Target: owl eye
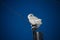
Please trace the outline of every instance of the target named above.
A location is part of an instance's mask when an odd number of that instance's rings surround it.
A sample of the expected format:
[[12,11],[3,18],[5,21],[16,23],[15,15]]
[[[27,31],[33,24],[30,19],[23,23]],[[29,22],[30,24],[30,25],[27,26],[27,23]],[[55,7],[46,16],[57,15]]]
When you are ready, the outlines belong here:
[[34,16],[32,14],[29,16]]
[[32,16],[31,14],[30,16]]

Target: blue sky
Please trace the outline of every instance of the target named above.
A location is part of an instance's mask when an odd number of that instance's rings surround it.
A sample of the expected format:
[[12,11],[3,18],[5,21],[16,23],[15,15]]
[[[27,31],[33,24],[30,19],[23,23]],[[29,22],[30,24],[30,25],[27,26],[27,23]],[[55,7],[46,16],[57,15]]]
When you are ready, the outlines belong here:
[[44,40],[57,40],[58,39],[59,40],[59,28],[60,28],[58,24],[59,24],[58,19],[59,21],[58,17],[59,18],[58,14],[59,15],[58,13],[60,13],[56,10],[59,8],[56,8],[60,6],[56,5],[57,2],[53,0],[1,0],[1,8],[0,6],[1,10],[1,40],[33,40],[32,36],[32,32],[30,24],[28,21],[27,16],[29,13],[32,13],[39,18],[40,18],[42,19],[42,23],[44,23],[40,26],[39,30],[36,31],[44,32],[43,33],[44,38],[43,36]]

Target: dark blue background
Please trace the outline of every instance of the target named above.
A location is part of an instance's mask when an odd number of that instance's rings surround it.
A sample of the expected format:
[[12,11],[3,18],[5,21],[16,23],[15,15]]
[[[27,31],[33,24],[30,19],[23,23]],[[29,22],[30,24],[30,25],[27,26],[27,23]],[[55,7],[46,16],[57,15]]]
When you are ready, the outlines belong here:
[[42,19],[42,23],[43,23],[39,29],[38,31],[43,32],[43,37],[44,35],[43,39],[46,40],[60,40],[59,38],[60,34],[59,36],[60,32],[59,29],[60,31],[59,27],[60,29],[59,24],[59,19],[60,21],[59,16],[59,6],[60,8],[59,4],[59,0],[56,1],[52,0],[0,0],[1,6],[0,5],[1,11],[0,15],[1,17],[0,21],[1,20],[0,24],[1,22],[0,27],[0,32],[1,36],[0,34],[0,40],[33,40],[31,27],[28,21],[27,16],[29,13],[32,13],[36,16]]

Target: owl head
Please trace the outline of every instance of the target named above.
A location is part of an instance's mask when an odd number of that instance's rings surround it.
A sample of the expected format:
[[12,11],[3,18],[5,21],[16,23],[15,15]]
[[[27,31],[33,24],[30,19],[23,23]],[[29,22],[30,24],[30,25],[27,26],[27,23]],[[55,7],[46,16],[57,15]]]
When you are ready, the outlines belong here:
[[31,12],[28,16],[28,19],[34,15],[32,14]]

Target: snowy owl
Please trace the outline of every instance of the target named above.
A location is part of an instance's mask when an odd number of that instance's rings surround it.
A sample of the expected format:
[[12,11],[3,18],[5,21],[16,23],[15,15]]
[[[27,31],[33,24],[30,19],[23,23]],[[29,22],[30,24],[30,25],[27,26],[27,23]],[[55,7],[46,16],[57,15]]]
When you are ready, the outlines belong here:
[[32,28],[39,28],[39,27],[42,23],[42,19],[37,18],[37,17],[32,14],[28,14],[28,19],[30,23],[32,26]]

